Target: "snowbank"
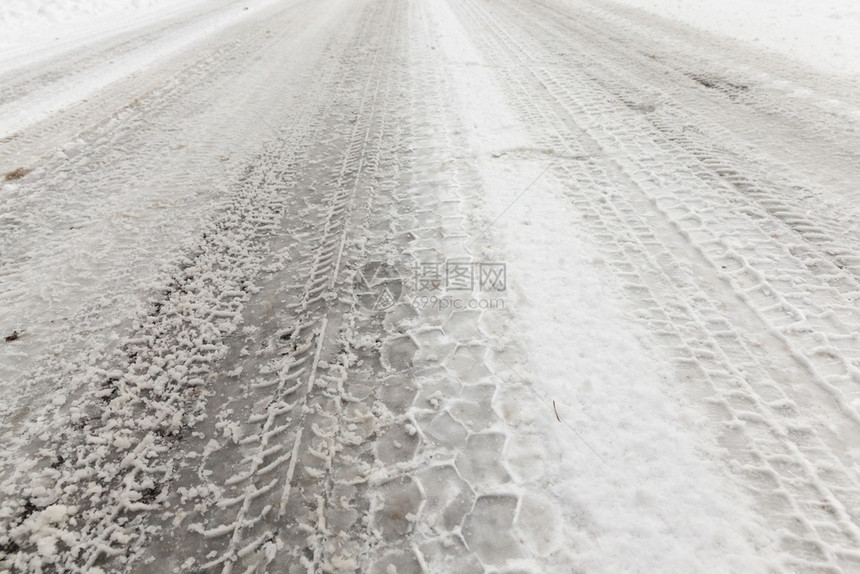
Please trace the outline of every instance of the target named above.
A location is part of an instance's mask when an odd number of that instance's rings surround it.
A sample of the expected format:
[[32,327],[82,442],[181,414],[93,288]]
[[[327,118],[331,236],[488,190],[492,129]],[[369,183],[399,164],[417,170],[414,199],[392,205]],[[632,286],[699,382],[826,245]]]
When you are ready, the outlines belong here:
[[828,72],[860,77],[860,5],[854,0],[721,0],[717,2],[702,0],[613,0],[617,3],[646,10],[663,17],[674,19],[713,33],[752,43],[814,66]]
[[190,5],[199,4],[206,0],[4,0],[0,5],[0,58],[19,55],[29,55],[34,51],[51,47],[64,46],[72,41],[83,40],[88,41],[129,28],[133,28],[173,14]]
[[170,0],[43,0],[39,1],[25,0],[5,0],[0,7],[0,29],[7,30],[12,30],[19,25],[36,26],[40,25],[67,24],[102,15],[133,10],[150,9],[154,6],[171,4]]

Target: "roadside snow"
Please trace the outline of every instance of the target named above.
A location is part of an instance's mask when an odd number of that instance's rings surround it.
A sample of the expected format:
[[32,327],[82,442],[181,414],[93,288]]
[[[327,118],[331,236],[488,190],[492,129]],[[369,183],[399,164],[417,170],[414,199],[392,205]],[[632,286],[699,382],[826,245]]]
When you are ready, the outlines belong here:
[[[144,68],[184,50],[273,3],[273,0],[251,0],[250,7],[234,3],[219,11],[215,11],[182,26],[168,34],[164,34],[157,43],[152,42],[55,82],[39,87],[20,100],[11,101],[0,106],[0,137],[7,137],[77,102],[82,101],[108,86]],[[152,4],[150,14],[134,14],[131,8],[109,12],[81,21],[87,25],[73,32],[74,26],[61,24],[68,32],[67,40],[42,53],[46,57],[77,46],[75,37],[90,39],[113,33],[118,26],[130,33],[129,21],[136,22],[138,17],[153,21],[175,17],[175,11],[156,10],[159,6]],[[40,35],[54,29],[46,24],[44,28],[37,27],[32,35],[19,40],[27,50],[27,55],[15,56],[15,49],[6,54],[0,53],[0,66],[7,60],[11,60],[7,68],[27,61],[31,64],[40,58],[39,45]],[[185,6],[193,6],[198,0],[187,0]],[[29,28],[25,23],[23,29]]]
[[7,26],[11,23],[42,24],[66,24],[81,20],[112,13],[146,10],[156,6],[174,4],[171,0],[43,0],[39,1],[25,0],[6,0],[0,8],[0,23]]
[[700,0],[612,0],[617,3],[648,11],[660,16],[677,20],[707,31],[764,47],[826,71],[860,77],[860,5],[854,0],[722,0],[715,2]]
[[138,27],[147,23],[176,13],[189,5],[202,4],[205,0],[5,0],[0,5],[0,61],[6,60],[7,55],[23,56],[41,48],[66,45],[75,38],[91,41],[103,33],[127,32],[129,27]]

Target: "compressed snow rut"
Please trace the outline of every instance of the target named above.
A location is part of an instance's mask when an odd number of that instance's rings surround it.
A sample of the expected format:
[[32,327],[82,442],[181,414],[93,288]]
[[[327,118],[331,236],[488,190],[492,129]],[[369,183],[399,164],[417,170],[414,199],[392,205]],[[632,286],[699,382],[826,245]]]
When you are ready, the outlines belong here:
[[[548,470],[559,451],[581,449],[618,489],[644,490],[603,458],[611,444],[592,445],[561,416],[539,380],[523,380],[532,353],[511,329],[516,310],[469,308],[470,291],[443,300],[419,278],[419,270],[491,263],[494,215],[481,211],[492,175],[470,147],[470,122],[457,104],[480,96],[462,93],[439,39],[473,44],[530,142],[498,154],[547,160],[538,187],[558,193],[602,257],[598,266],[676,386],[701,417],[721,473],[748,498],[735,502],[763,528],[749,543],[760,555],[763,572],[852,572],[860,570],[860,483],[857,443],[860,438],[860,243],[855,232],[856,202],[833,214],[857,180],[858,120],[850,88],[826,77],[805,91],[804,71],[760,55],[739,56],[736,49],[619,7],[579,1],[330,0],[271,9],[272,25],[313,21],[315,5],[327,14],[331,35],[314,43],[314,67],[301,77],[308,93],[288,98],[261,139],[259,148],[191,248],[175,247],[171,275],[137,320],[127,315],[105,326],[101,314],[117,306],[86,294],[83,325],[63,330],[64,354],[16,376],[45,391],[45,404],[10,405],[0,482],[0,569],[25,572],[535,573],[575,571],[579,566],[574,543],[601,547],[600,530],[554,488],[561,479]],[[218,80],[269,50],[295,47],[269,39],[269,24],[252,21],[199,57],[181,57],[183,76],[159,86],[153,76],[118,87],[113,99],[145,90],[146,96],[82,138],[91,145],[66,168],[42,176],[52,189],[70,185],[111,158],[111,148],[135,148],[139,129],[173,113],[188,93],[216,100]],[[72,204],[65,199],[40,212],[41,191],[23,179],[27,220],[0,221],[4,281],[13,282],[63,256],[62,237],[47,240],[48,256],[30,238]],[[27,129],[8,142],[8,158],[28,157],[91,112],[85,107]],[[274,106],[282,79],[272,70],[248,83],[260,109]],[[60,65],[41,76],[31,71],[0,92],[4,101],[64,73]],[[104,49],[120,54],[146,44],[159,26],[125,42],[113,41]],[[1,295],[19,321],[28,313],[26,290]],[[125,182],[154,168],[144,161],[130,176],[119,168],[104,177]],[[104,335],[97,345],[73,342],[90,328]],[[156,132],[151,146],[164,146],[173,128]],[[98,61],[86,50],[68,62]]]
[[[128,363],[90,374],[98,383],[70,406],[71,426],[45,442],[39,458],[7,477],[7,492],[18,491],[5,502],[5,564],[23,570],[221,571],[340,572],[484,572],[529,558],[532,553],[522,540],[537,540],[536,523],[515,528],[524,487],[515,485],[503,462],[506,427],[492,405],[502,367],[493,368],[478,311],[413,307],[408,298],[414,265],[470,259],[467,247],[477,195],[477,176],[451,152],[459,148],[457,118],[448,107],[441,62],[426,44],[410,42],[410,33],[422,33],[414,6],[381,0],[358,8],[357,30],[336,67],[326,71],[324,99],[294,113],[287,130],[249,170],[224,216],[204,237],[143,324],[122,343]],[[396,272],[381,277],[393,290],[380,298],[377,268]]]

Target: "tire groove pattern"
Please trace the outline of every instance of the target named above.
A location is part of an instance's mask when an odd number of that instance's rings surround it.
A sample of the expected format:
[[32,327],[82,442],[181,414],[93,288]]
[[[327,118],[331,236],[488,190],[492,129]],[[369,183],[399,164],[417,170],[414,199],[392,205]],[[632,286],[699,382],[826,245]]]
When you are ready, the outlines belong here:
[[[550,65],[550,51],[566,45],[561,33],[554,28],[542,36],[500,26],[500,16],[470,2],[456,7],[462,18],[489,33],[480,35],[485,54],[498,68],[517,109],[543,145],[567,152],[577,160],[561,163],[551,170],[553,178],[567,191],[583,222],[624,284],[628,298],[642,308],[640,317],[656,336],[667,342],[666,352],[675,357],[679,379],[690,385],[713,414],[720,436],[763,513],[781,529],[784,563],[817,571],[842,571],[855,563],[858,535],[857,478],[829,445],[818,436],[819,429],[799,426],[792,421],[801,407],[786,394],[748,342],[748,338],[699,286],[696,268],[682,262],[682,256],[720,270],[716,253],[725,246],[713,232],[717,225],[711,216],[727,212],[720,206],[703,204],[699,197],[709,198],[707,187],[701,195],[689,196],[690,180],[685,180],[684,196],[671,196],[667,190],[683,189],[666,176],[663,149],[691,165],[703,164],[705,155],[680,137],[665,141],[658,130],[646,127],[627,106],[619,106],[615,94],[636,94],[635,86],[609,85],[617,69],[603,69],[597,82],[593,62],[583,63],[583,71],[562,70]],[[773,312],[785,312],[779,301],[765,305],[735,284],[732,291],[758,313],[767,328]],[[712,164],[699,181],[726,193],[722,178],[708,176],[725,166]],[[803,358],[787,335],[782,341],[793,359]],[[507,12],[506,21],[550,23],[550,19],[525,20]],[[772,291],[761,279],[750,288]],[[843,412],[853,422],[857,415],[843,404]],[[672,253],[676,243],[688,244],[681,253]],[[827,301],[840,300],[839,294],[829,290]],[[645,146],[652,141],[663,147],[659,152]],[[836,331],[836,337],[850,337],[850,331]],[[799,374],[811,366],[800,361]],[[843,369],[851,363],[842,359]]]

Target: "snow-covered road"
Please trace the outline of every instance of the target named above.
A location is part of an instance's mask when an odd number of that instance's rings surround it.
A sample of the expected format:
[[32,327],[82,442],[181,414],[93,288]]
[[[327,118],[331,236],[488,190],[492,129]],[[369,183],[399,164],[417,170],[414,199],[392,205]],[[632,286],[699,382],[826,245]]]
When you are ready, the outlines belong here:
[[542,573],[547,572],[860,572],[860,104],[856,80],[605,0],[224,0],[156,6],[137,21],[70,38],[28,54],[0,54],[0,224],[0,572]]

